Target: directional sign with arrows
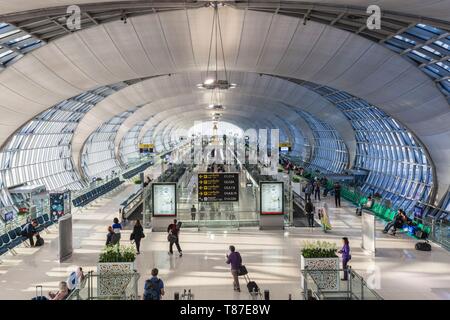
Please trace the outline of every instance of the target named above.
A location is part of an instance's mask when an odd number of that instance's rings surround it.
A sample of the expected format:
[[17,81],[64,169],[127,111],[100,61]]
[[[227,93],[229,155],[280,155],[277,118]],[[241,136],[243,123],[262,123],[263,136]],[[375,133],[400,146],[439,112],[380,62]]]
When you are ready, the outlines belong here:
[[239,173],[211,173],[198,173],[198,202],[218,202],[239,201]]

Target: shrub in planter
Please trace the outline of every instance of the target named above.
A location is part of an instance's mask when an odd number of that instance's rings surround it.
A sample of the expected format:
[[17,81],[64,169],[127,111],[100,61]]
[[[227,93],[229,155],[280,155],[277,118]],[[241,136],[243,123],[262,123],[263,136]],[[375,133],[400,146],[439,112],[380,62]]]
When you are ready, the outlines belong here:
[[337,248],[335,243],[332,243],[324,241],[317,241],[315,242],[305,242],[305,243],[301,251],[302,256],[305,258],[335,258],[339,257],[336,254]]
[[134,183],[136,184],[140,184],[143,182],[139,179],[135,180],[134,179]]
[[280,172],[280,173],[285,171],[281,168],[278,168],[278,172]]
[[294,176],[292,179],[292,182],[297,183],[301,182],[300,181],[300,178],[298,176]]
[[339,263],[339,259],[336,254],[337,246],[333,243],[322,241],[315,242],[306,242],[301,251],[301,269],[304,270],[308,269],[309,276],[313,279],[319,288],[328,291],[338,291],[340,287]]
[[106,263],[127,262],[134,262],[136,257],[136,252],[134,246],[119,246],[118,244],[113,246],[106,246],[100,254],[99,259],[99,263]]

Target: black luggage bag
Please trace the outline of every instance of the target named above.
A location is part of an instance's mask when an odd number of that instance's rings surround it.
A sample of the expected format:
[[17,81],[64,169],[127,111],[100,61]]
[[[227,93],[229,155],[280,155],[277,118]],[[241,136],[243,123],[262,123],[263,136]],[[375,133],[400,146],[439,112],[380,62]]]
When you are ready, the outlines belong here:
[[417,244],[416,242],[415,248],[416,250],[421,251],[431,251],[431,245],[427,242],[418,242]]
[[35,244],[36,247],[43,246],[44,244],[44,240],[40,235],[36,235],[36,239]]
[[248,274],[248,272],[245,266],[242,265],[239,270],[239,275],[244,277],[245,280],[247,284],[248,293],[249,292],[253,299],[257,299],[258,297],[261,299],[262,299],[262,295],[259,287],[256,282],[251,280]]

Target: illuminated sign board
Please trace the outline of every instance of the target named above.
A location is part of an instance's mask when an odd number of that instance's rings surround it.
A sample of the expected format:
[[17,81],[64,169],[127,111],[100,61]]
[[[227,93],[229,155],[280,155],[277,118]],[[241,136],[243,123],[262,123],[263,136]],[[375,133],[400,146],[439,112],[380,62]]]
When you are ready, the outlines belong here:
[[216,202],[239,201],[239,173],[211,173],[198,173],[198,202]]
[[148,144],[140,143],[139,146],[139,152],[142,153],[153,153],[154,151],[154,144]]
[[260,182],[260,215],[280,215],[284,214],[284,191],[283,182]]
[[177,212],[176,183],[152,183],[152,208],[153,216],[176,216]]

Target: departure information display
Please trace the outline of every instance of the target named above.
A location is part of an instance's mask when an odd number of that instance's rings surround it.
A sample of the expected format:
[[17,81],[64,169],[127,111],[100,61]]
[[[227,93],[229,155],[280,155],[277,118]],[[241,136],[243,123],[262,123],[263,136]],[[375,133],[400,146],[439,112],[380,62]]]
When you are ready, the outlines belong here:
[[152,183],[152,206],[153,216],[176,216],[177,212],[177,202],[176,183]]
[[239,201],[239,173],[198,173],[198,202],[214,202]]
[[261,203],[260,208],[260,213],[263,215],[280,215],[284,213],[284,201],[283,186],[283,182],[260,182],[260,199]]

